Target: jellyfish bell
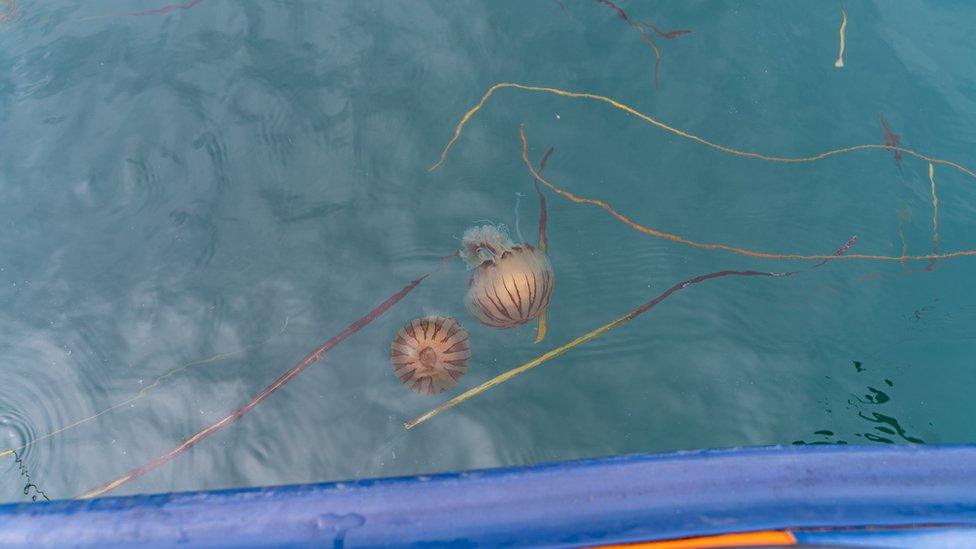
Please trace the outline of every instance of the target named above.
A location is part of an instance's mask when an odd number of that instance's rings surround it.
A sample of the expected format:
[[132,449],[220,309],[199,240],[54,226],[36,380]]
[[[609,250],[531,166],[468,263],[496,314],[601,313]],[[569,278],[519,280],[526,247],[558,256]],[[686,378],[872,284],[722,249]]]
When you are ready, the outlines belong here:
[[414,391],[427,394],[437,394],[455,386],[466,371],[470,353],[470,349],[467,331],[453,318],[437,316],[428,316],[410,321],[398,331],[391,345],[391,360],[394,372],[405,386]]
[[469,282],[465,300],[466,307],[481,323],[498,328],[510,328],[527,322],[539,316],[549,303],[554,280],[552,267],[548,258],[544,252],[527,243],[517,244],[499,227],[484,225],[470,228],[463,234],[461,256],[473,270]]

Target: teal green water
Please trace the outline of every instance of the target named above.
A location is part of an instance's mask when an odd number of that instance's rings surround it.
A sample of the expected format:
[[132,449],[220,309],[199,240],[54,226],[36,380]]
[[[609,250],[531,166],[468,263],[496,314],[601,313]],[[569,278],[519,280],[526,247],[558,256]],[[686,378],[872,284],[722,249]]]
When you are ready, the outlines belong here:
[[[518,127],[524,122],[533,160],[555,147],[545,174],[572,192],[604,200],[642,224],[697,240],[781,253],[829,254],[856,233],[855,254],[924,255],[933,251],[933,210],[927,162],[906,156],[898,167],[889,150],[866,150],[800,165],[733,157],[664,132],[603,104],[513,90],[500,90],[473,119],[440,170],[428,172],[462,116],[494,82],[519,82],[610,96],[678,128],[728,146],[770,155],[803,156],[860,143],[884,143],[880,115],[908,148],[975,167],[976,13],[964,2],[847,2],[845,68],[837,69],[839,6],[830,2],[619,2],[633,20],[693,32],[671,40],[660,38],[660,88],[653,86],[653,53],[635,30],[598,2],[346,2],[212,0],[142,15],[125,14],[164,7],[166,0],[20,1],[0,29],[0,441],[5,448],[37,442],[0,462],[0,500],[71,497],[156,457],[250,398],[309,352],[458,247],[457,237],[477,220],[504,223],[534,242],[538,205],[519,152]],[[638,234],[600,210],[549,194],[550,254],[556,281],[547,340],[535,345],[532,326],[502,331],[479,325],[462,304],[468,272],[456,261],[239,421],[156,470],[116,490],[118,494],[292,483],[436,472],[628,453],[791,443],[951,443],[976,441],[972,409],[976,258],[910,263],[843,260],[790,278],[720,278],[682,290],[637,320],[405,433],[401,424],[445,399],[407,392],[390,370],[389,344],[399,326],[426,313],[455,316],[469,329],[473,354],[468,373],[449,397],[613,319],[684,279],[720,269],[792,270],[812,262],[766,260],[694,248]],[[936,166],[940,251],[976,249],[976,180],[944,166]],[[40,437],[130,399],[160,376],[187,365],[132,402],[49,438]]]

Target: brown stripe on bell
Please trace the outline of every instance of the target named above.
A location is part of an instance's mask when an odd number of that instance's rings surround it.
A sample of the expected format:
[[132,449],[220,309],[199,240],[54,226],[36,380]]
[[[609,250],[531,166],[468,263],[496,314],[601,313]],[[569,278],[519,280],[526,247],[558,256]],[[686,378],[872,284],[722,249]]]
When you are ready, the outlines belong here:
[[398,331],[391,345],[391,360],[394,372],[403,384],[414,391],[427,394],[437,394],[455,386],[466,371],[470,353],[470,349],[467,331],[453,318],[437,316],[428,316],[410,321]]
[[465,302],[468,309],[478,320],[489,326],[501,328],[510,328],[527,322],[537,317],[549,303],[554,280],[552,267],[545,253],[527,243],[516,244],[497,227],[487,225],[468,229],[462,239],[461,256],[473,269],[469,282]]

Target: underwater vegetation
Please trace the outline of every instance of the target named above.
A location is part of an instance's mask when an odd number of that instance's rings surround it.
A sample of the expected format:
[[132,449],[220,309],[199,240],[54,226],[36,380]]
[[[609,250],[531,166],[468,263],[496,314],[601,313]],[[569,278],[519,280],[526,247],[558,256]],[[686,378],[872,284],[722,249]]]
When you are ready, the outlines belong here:
[[668,40],[672,40],[681,36],[692,32],[691,29],[684,29],[668,31],[663,31],[654,25],[638,22],[631,19],[622,8],[609,0],[595,0],[600,4],[607,6],[615,12],[618,18],[639,33],[642,39],[652,51],[654,55],[653,76],[654,85],[656,89],[660,89],[659,68],[661,57],[660,49],[648,34],[647,29],[648,27],[652,30],[654,35]]
[[841,9],[841,21],[839,29],[839,50],[838,57],[834,64],[835,68],[844,68],[845,34],[847,23],[847,14],[843,7]]

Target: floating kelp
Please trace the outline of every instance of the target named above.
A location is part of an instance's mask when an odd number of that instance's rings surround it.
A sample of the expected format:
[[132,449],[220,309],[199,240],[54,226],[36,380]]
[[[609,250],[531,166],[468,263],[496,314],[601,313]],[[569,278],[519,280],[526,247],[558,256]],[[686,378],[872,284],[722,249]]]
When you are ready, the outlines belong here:
[[609,97],[597,94],[569,91],[558,88],[526,85],[508,82],[493,84],[475,106],[466,112],[456,126],[454,134],[442,151],[439,160],[427,169],[432,172],[444,163],[449,152],[461,135],[464,127],[483,107],[495,92],[502,89],[516,89],[524,91],[544,93],[575,99],[585,99],[604,103],[629,114],[649,124],[672,134],[698,143],[733,156],[763,160],[771,162],[796,164],[812,162],[843,154],[864,150],[882,150],[897,151],[936,164],[946,165],[976,179],[976,172],[952,161],[931,157],[910,149],[882,144],[863,144],[834,149],[808,156],[785,157],[740,150],[713,142],[667,124]]
[[[932,240],[933,244],[932,251],[933,255],[938,255],[940,251],[939,224],[938,220],[939,212],[938,207],[939,203],[936,190],[936,185],[934,175],[934,165],[930,163],[928,166],[928,173],[930,184],[932,203],[932,213],[933,217],[932,222]],[[935,266],[935,259],[932,258],[926,268],[926,270],[932,271]]]
[[[932,255],[937,257],[930,258],[926,270],[932,271],[940,251],[938,228],[938,200],[934,175],[934,165],[930,162],[928,166],[928,175],[932,200],[933,219],[932,224]],[[903,173],[902,164],[903,158],[899,149],[901,144],[901,136],[893,131],[885,119],[883,115],[879,114],[879,121],[883,131],[884,144],[892,148],[893,157],[899,173]],[[903,228],[908,219],[900,214],[899,219],[899,235],[903,245],[903,257],[908,255],[908,247]]]
[[[538,242],[538,248],[544,253],[548,254],[547,220],[548,220],[546,197],[541,190],[537,179],[533,179],[533,185],[538,197],[540,210],[539,217]],[[545,338],[548,328],[548,305],[539,313],[535,342],[539,343]],[[550,147],[545,154],[540,162],[538,171],[540,173],[544,170],[549,158],[554,151],[554,147]]]
[[[906,239],[905,227],[911,223],[912,211],[908,205],[903,205],[898,211],[898,233],[902,245],[901,252],[903,258],[907,258],[909,254],[909,248],[907,238]],[[901,262],[905,266],[909,265],[907,259],[902,259]]]
[[845,33],[847,24],[847,19],[846,12],[842,6],[841,9],[841,21],[839,29],[839,52],[838,57],[834,64],[835,67],[840,68],[844,68],[845,37]]
[[[666,124],[615,100],[601,95],[568,91],[557,88],[530,86],[514,83],[499,83],[490,87],[477,104],[466,112],[456,126],[454,134],[444,148],[438,161],[430,167],[429,171],[435,170],[442,165],[452,147],[460,137],[465,126],[483,107],[496,91],[509,88],[550,94],[577,99],[587,99],[602,102],[675,135],[697,142],[730,155],[782,163],[806,163],[860,150],[874,149],[896,151],[925,160],[932,164],[947,165],[971,177],[976,178],[975,172],[955,162],[928,156],[910,149],[897,146],[878,144],[865,144],[836,149],[805,157],[782,157],[735,149],[715,143]],[[783,259],[822,260],[828,257],[807,254],[762,252],[721,244],[697,242],[680,236],[644,226],[619,213],[608,204],[599,200],[576,196],[546,181],[530,163],[523,146],[523,160],[527,167],[540,182],[558,194],[578,203],[587,203],[598,206],[632,228],[650,236],[666,239],[703,249],[716,249],[762,259]],[[945,259],[976,255],[976,249],[948,253],[907,256],[891,256],[868,254],[851,254],[842,257],[847,260],[864,260],[889,261]]]
[[655,59],[653,69],[653,74],[654,84],[656,89],[660,89],[659,74],[659,67],[661,58],[661,54],[658,47],[648,34],[646,28],[650,27],[655,35],[666,39],[671,40],[692,32],[690,29],[684,29],[669,31],[662,31],[652,24],[649,25],[644,23],[632,20],[625,11],[610,0],[596,0],[597,2],[606,6],[612,9],[620,19],[640,34],[643,41],[647,44],[654,54]]
[[722,250],[745,256],[764,259],[819,260],[831,260],[835,259],[852,260],[902,261],[909,260],[929,260],[976,255],[976,250],[967,250],[945,254],[933,254],[914,256],[891,256],[864,254],[850,254],[837,257],[830,255],[774,253],[754,251],[722,244],[697,242],[678,235],[657,230],[638,223],[618,211],[609,204],[601,200],[578,196],[555,185],[542,176],[532,165],[528,158],[526,137],[522,126],[520,133],[523,163],[538,181],[557,194],[566,198],[573,202],[594,205],[605,211],[634,230],[652,237],[664,239],[702,249]]
[[892,151],[895,162],[899,171],[902,172],[902,162],[903,158],[899,150],[901,139],[899,135],[893,132],[882,115],[879,114],[879,120],[883,130],[884,142],[885,146],[890,147]]

